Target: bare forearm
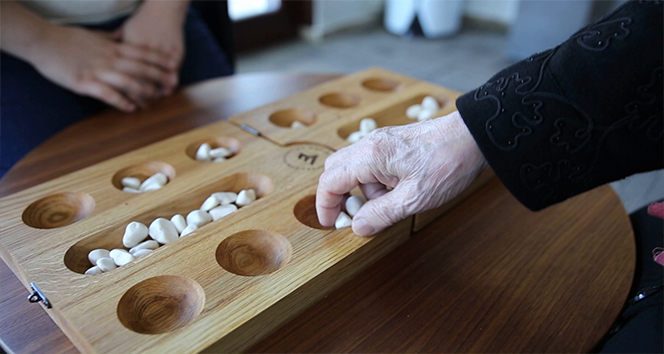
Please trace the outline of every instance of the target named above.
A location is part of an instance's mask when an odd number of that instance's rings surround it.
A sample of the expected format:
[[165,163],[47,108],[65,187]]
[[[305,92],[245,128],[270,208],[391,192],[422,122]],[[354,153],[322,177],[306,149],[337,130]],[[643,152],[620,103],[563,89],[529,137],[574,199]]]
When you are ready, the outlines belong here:
[[39,47],[45,41],[49,32],[58,26],[51,24],[39,16],[13,0],[3,0],[0,13],[1,17],[2,29],[0,39],[0,49],[29,62],[31,62],[35,55],[35,49]]
[[173,24],[182,25],[184,21],[186,12],[187,9],[191,0],[166,0],[168,1],[160,0],[146,0],[141,6],[138,11],[141,12],[149,12],[154,15],[172,21],[178,21]]

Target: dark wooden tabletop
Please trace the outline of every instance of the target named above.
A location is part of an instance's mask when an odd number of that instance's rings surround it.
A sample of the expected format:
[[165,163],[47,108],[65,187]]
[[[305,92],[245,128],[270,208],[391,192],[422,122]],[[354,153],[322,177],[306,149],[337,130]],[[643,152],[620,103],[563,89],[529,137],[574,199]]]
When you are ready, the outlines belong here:
[[[258,352],[587,352],[602,338],[620,311],[631,285],[635,261],[635,247],[629,219],[611,188],[604,186],[537,213],[530,212],[516,201],[498,180],[494,180],[402,245],[249,350]],[[207,82],[188,88],[142,112],[128,115],[110,111],[75,124],[44,143],[20,161],[0,182],[0,196],[13,193],[160,140],[287,96],[336,77],[332,75],[306,75],[265,73],[236,76]],[[0,261],[0,340],[5,351],[21,353],[74,353],[78,352],[40,306],[26,302],[28,292],[4,263]]]

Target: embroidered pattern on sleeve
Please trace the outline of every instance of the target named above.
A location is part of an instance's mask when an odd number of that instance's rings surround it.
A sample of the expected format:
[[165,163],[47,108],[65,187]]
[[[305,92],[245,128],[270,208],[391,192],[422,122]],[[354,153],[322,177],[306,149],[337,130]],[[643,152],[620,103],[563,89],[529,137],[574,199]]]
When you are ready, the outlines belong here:
[[[664,123],[662,101],[662,90],[664,69],[660,66],[652,71],[648,82],[644,82],[633,91],[622,114],[617,112],[619,119],[600,125],[577,103],[575,97],[563,96],[564,92],[553,77],[546,76],[548,88],[541,88],[550,61],[561,50],[559,46],[528,58],[524,63],[505,71],[474,91],[473,98],[478,108],[487,113],[483,128],[486,136],[496,148],[505,152],[514,151],[531,139],[548,139],[550,147],[564,151],[548,161],[539,159],[522,163],[516,172],[522,186],[544,205],[559,201],[601,183],[606,176],[595,176],[595,169],[602,165],[602,154],[614,139],[627,130],[639,141],[660,142],[664,137]],[[580,30],[571,37],[567,45],[594,52],[601,52],[628,38],[635,27],[635,17],[617,17],[608,15],[597,23]],[[646,1],[650,4],[661,5],[662,1]],[[561,91],[556,94],[555,87]]]
[[579,45],[583,48],[594,51],[601,51],[607,49],[613,40],[622,40],[628,37],[630,33],[628,27],[632,22],[631,18],[625,17],[598,23],[587,28],[573,37]]

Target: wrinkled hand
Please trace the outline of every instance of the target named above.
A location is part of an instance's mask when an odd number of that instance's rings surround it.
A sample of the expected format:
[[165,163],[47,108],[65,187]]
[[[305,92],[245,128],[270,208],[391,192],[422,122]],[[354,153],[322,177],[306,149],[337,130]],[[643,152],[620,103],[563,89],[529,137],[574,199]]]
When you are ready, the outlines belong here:
[[127,44],[116,42],[106,34],[76,27],[54,26],[43,43],[35,48],[36,52],[31,62],[40,73],[50,80],[81,95],[91,96],[124,111],[134,111],[137,105],[142,106],[149,100],[158,97],[157,85],[173,82],[172,67],[168,57],[157,52]]
[[[158,52],[168,57],[174,74],[178,72],[184,56],[185,50],[183,27],[185,6],[183,7],[174,8],[171,6],[178,6],[177,2],[169,2],[167,1],[155,4],[143,4],[135,14],[127,20],[119,30],[119,36],[122,42]],[[162,94],[170,94],[177,87],[177,74],[174,81],[162,87]]]
[[404,126],[378,129],[353,145],[340,150],[326,159],[325,171],[320,178],[316,198],[316,208],[321,225],[328,227],[333,225],[347,193],[358,185],[369,200],[354,216],[352,226],[355,233],[362,236],[372,235],[409,216],[441,205],[463,191],[487,165],[479,149],[458,112],[440,118]]

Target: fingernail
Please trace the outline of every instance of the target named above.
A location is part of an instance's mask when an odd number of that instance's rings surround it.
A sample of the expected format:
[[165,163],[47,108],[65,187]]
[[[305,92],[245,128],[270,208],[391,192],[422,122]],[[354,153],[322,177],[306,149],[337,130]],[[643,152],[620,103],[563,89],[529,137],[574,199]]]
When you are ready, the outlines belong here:
[[364,219],[360,218],[353,221],[353,230],[357,235],[364,236],[370,236],[374,234],[375,232],[375,228]]

